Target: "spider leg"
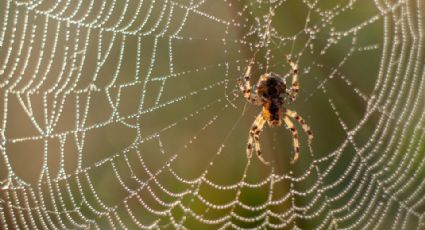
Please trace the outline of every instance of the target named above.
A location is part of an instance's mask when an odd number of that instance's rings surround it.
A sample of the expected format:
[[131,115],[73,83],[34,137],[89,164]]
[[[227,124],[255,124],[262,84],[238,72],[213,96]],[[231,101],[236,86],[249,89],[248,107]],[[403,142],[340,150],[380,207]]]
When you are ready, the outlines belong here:
[[293,164],[298,160],[299,156],[300,149],[299,146],[298,132],[291,120],[290,120],[288,116],[285,116],[283,119],[286,125],[291,132],[293,137],[293,144],[294,152],[294,156],[290,163]]
[[252,125],[249,134],[247,147],[246,152],[247,150],[247,157],[251,159],[252,155],[253,148],[255,148],[256,153],[261,162],[266,165],[270,164],[262,157],[262,153],[261,149],[259,136],[263,128],[266,121],[263,117],[262,114],[259,114]]
[[308,138],[308,142],[310,146],[311,143],[313,138],[313,134],[310,128],[306,123],[304,119],[294,111],[287,109],[285,114],[292,118],[296,120],[301,124],[303,131],[307,134]]
[[287,61],[291,67],[292,71],[292,84],[289,91],[289,99],[291,102],[295,100],[299,91],[298,71],[298,66],[292,59],[288,54],[287,59]]
[[252,88],[250,83],[251,75],[252,68],[255,63],[255,62],[254,58],[252,58],[246,70],[244,75],[240,78],[238,80],[239,87],[240,89],[243,93],[244,98],[249,102],[258,105],[260,105],[261,101],[259,97],[254,93],[252,92]]

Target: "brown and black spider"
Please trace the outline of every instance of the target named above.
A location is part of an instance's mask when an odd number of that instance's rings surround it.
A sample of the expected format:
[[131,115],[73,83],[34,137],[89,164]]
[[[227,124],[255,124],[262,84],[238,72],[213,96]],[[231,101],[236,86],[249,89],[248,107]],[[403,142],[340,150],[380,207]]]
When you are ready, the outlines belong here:
[[298,132],[290,118],[297,120],[308,137],[309,146],[313,138],[313,134],[309,127],[305,122],[305,120],[294,111],[285,108],[285,104],[292,102],[295,100],[299,90],[298,71],[298,67],[288,55],[287,60],[292,70],[292,86],[287,90],[285,79],[273,72],[267,72],[261,75],[255,88],[253,93],[250,82],[252,68],[255,64],[254,57],[250,62],[243,77],[238,80],[240,89],[247,101],[255,105],[262,106],[262,111],[257,117],[251,127],[249,134],[246,152],[248,158],[252,158],[252,152],[254,148],[258,157],[265,165],[269,164],[261,155],[261,150],[259,136],[266,121],[267,121],[270,127],[278,126],[282,126],[282,119],[285,123],[286,127],[292,132],[293,140],[294,156],[291,163],[295,163],[299,157],[300,148],[299,145]]

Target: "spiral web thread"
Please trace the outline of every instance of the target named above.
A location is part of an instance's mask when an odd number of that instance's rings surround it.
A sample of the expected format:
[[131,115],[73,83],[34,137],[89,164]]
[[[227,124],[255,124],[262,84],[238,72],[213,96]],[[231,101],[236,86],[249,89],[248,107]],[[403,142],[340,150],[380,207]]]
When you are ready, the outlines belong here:
[[[322,5],[322,1],[217,1],[213,0],[65,1],[19,1],[5,0],[0,3],[2,14],[0,34],[0,81],[2,112],[0,132],[1,152],[0,223],[3,229],[56,229],[117,228],[190,229],[203,227],[216,228],[268,228],[272,229],[293,228],[337,229],[382,228],[402,229],[425,228],[425,104],[423,41],[423,11],[425,7],[422,0],[339,1],[331,7]],[[292,55],[299,63],[303,98],[298,103],[308,105],[319,95],[324,99],[320,108],[335,118],[337,130],[333,149],[323,150],[316,142],[327,141],[315,121],[320,121],[313,112],[301,111],[315,132],[314,149],[303,149],[302,162],[293,166],[262,165],[254,158],[247,160],[244,151],[248,129],[239,127],[252,107],[244,101],[236,87],[236,80],[244,70],[250,57],[242,55],[245,50],[266,50],[267,69],[286,64],[283,58],[279,64],[275,53]],[[290,8],[293,3],[305,11],[303,18],[304,28],[293,34],[280,32],[275,23],[277,17],[289,20],[299,20],[279,15],[279,11]],[[378,65],[366,72],[367,86],[355,82],[358,76],[346,70],[358,59],[367,59],[373,51],[378,57]],[[354,117],[332,92],[332,82],[339,82],[359,105],[361,112]],[[130,131],[131,135],[112,135],[113,140],[120,139],[127,144],[98,150],[94,146],[104,144],[102,130],[114,130],[117,126]],[[38,164],[29,160],[34,155],[39,156],[41,162],[32,181],[21,169]],[[198,44],[217,48],[209,53],[190,58]],[[371,33],[376,28],[380,28],[379,38],[373,43],[363,40],[364,33]],[[336,46],[342,56],[328,62],[324,61]],[[214,146],[210,152],[192,148],[197,143]],[[364,18],[353,17],[358,9],[370,9]],[[284,138],[277,133],[270,141],[272,146]],[[285,146],[286,155],[276,151],[287,162],[291,146]],[[164,122],[153,119],[169,112]],[[180,131],[187,125],[196,127],[190,132]],[[180,105],[192,102],[197,105],[189,109]],[[339,20],[351,21],[338,27]],[[196,27],[198,22],[209,28]],[[204,135],[216,136],[212,141]],[[193,172],[184,170],[195,166]],[[183,90],[180,85],[190,85]],[[270,159],[274,153],[264,156]],[[102,182],[106,178],[113,182]]]

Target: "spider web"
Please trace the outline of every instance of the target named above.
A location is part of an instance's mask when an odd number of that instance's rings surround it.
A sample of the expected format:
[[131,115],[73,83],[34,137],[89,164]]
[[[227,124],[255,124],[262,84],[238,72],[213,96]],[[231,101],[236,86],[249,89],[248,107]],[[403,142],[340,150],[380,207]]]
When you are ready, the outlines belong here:
[[[373,228],[412,229],[425,228],[425,143],[423,15],[424,5],[422,0],[383,0],[319,1],[307,0],[243,1],[217,0],[35,1],[5,1],[0,2],[0,58],[1,119],[0,132],[0,224],[3,229],[38,229],[135,228],[172,229],[215,228],[250,229],[269,228],[346,229]],[[303,116],[316,135],[309,149],[306,137],[300,134],[301,156],[297,164],[289,165],[292,154],[291,135],[283,128],[266,128],[260,138],[265,158],[273,163],[266,167],[256,157],[246,159],[245,151],[249,127],[261,109],[245,102],[237,87],[237,81],[255,52],[257,60],[253,82],[267,69],[291,77],[285,55],[290,55],[297,61],[300,71],[301,92],[296,102],[287,106]]]

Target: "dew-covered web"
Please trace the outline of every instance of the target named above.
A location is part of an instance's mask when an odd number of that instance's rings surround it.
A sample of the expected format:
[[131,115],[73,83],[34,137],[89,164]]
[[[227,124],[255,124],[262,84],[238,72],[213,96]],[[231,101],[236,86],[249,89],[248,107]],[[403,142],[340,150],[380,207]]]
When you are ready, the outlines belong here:
[[[412,229],[425,227],[425,111],[423,18],[424,4],[422,0],[353,0],[349,1],[307,0],[244,1],[240,0],[93,0],[87,1],[5,0],[0,2],[0,93],[1,97],[0,152],[0,224],[3,229],[67,229],[106,228],[129,229],[139,228],[168,229],[280,229],[284,228],[345,229],[375,228]],[[249,128],[262,109],[245,101],[236,83],[254,54],[257,61],[253,71],[253,84],[267,69],[290,79],[290,67],[285,60],[288,54],[298,63],[301,89],[297,101],[286,106],[302,115],[315,135],[310,149],[299,124],[301,152],[298,162],[289,164],[292,155],[292,135],[283,127],[265,128],[260,138],[264,158],[271,162],[269,166],[262,164],[254,155],[249,161],[245,154]]]

